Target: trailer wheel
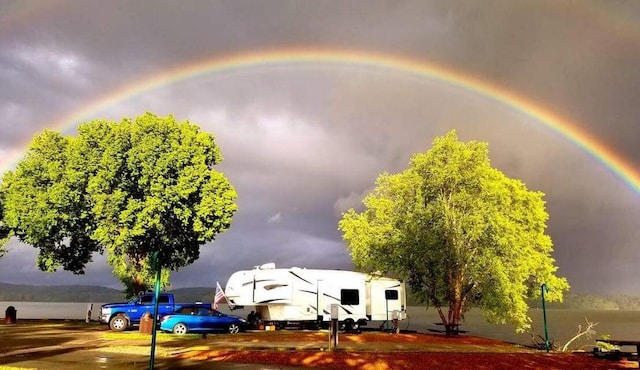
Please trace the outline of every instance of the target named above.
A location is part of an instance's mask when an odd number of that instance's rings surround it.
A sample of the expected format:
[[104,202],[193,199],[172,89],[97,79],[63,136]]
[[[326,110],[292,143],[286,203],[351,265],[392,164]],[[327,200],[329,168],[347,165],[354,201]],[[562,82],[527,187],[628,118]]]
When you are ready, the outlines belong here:
[[352,319],[346,319],[344,322],[344,328],[345,332],[352,332],[357,330],[358,326]]
[[129,325],[129,324],[128,320],[126,316],[122,314],[117,314],[110,319],[109,324],[110,329],[114,331],[122,331],[126,330]]

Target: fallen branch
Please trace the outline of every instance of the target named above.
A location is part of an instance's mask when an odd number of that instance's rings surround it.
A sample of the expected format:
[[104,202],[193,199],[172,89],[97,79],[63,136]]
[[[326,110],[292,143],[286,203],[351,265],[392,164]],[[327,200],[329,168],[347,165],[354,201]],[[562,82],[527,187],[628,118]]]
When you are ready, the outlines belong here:
[[598,322],[590,322],[585,316],[585,320],[587,324],[586,328],[582,329],[582,325],[578,325],[578,330],[575,336],[568,341],[561,349],[562,352],[566,352],[570,344],[579,338],[584,337],[588,339],[592,339],[593,335],[597,332],[592,328],[599,324]]

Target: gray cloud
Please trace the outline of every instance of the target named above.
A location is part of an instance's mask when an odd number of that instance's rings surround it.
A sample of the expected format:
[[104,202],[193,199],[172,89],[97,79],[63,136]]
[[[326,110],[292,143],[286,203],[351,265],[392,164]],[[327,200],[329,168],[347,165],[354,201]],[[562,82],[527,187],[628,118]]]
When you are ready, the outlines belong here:
[[[351,268],[350,259],[336,227],[341,212],[358,204],[372,188],[378,173],[403,171],[413,153],[426,151],[435,137],[455,128],[462,140],[488,141],[494,166],[546,194],[550,234],[554,241],[558,265],[577,291],[640,293],[632,261],[637,259],[639,196],[585,151],[507,104],[450,84],[395,71],[322,63],[251,67],[179,81],[119,102],[93,115],[111,119],[138,115],[146,111],[188,119],[215,134],[225,159],[220,168],[238,189],[240,209],[231,229],[201,249],[200,261],[173,274],[174,286],[213,286],[232,272],[268,262],[311,267]],[[636,144],[640,71],[636,56],[640,53],[639,5],[632,2],[597,5],[589,2],[561,3],[549,1],[459,1],[345,2],[327,1],[226,2],[114,1],[67,1],[56,6],[0,0],[0,155],[3,159],[22,149],[32,136],[87,104],[122,87],[177,66],[236,53],[286,48],[331,48],[381,53],[437,63],[505,88],[568,119],[635,165],[640,165],[640,153]],[[0,261],[0,281],[43,283],[92,283],[118,286],[100,255],[81,277],[62,272],[50,274],[35,271],[35,250],[12,240],[10,253]]]

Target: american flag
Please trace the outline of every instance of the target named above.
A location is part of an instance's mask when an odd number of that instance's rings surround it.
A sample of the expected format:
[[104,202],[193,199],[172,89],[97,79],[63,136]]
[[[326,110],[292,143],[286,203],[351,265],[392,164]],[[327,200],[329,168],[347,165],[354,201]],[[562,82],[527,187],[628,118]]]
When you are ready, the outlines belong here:
[[217,310],[219,306],[219,302],[226,298],[225,297],[224,291],[222,289],[219,284],[219,282],[215,283],[217,284],[216,290],[213,303],[213,309],[215,309]]

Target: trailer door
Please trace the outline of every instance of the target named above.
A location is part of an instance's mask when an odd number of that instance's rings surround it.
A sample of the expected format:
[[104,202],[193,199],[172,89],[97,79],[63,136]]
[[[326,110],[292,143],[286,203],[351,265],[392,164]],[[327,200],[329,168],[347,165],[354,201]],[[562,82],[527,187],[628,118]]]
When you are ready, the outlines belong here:
[[370,300],[369,304],[370,310],[367,314],[371,316],[371,320],[379,321],[391,320],[393,311],[400,311],[404,310],[403,303],[404,299],[402,285],[399,281],[395,281],[391,279],[373,279],[370,283],[370,296],[368,297]]

